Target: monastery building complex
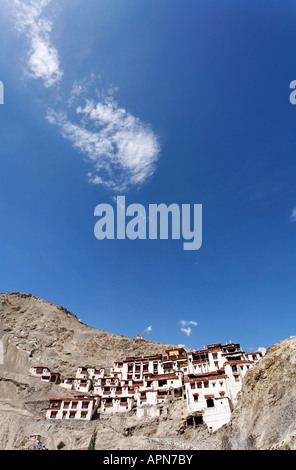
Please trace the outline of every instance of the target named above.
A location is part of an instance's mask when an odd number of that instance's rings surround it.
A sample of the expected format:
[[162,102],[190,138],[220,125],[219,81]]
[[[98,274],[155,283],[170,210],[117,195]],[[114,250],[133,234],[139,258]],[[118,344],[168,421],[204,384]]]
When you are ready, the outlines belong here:
[[120,362],[115,362],[110,370],[88,366],[84,366],[77,369],[75,377],[63,378],[59,373],[51,372],[48,367],[30,367],[30,376],[39,377],[42,381],[58,384],[62,387],[78,393],[68,398],[51,398],[46,413],[46,419],[64,419],[87,420],[95,419],[98,414],[133,412],[140,418],[145,416],[153,418],[161,415],[164,401],[177,396],[186,403],[188,415],[194,416],[195,425],[206,424],[210,432],[214,431],[230,421],[231,413],[235,404],[237,395],[241,388],[243,378],[248,369],[254,365],[262,356],[261,352],[246,353],[241,349],[240,345],[230,342],[226,344],[212,344],[201,350],[188,352],[182,347],[167,350],[166,355],[158,354],[150,356],[136,357],[128,357]]

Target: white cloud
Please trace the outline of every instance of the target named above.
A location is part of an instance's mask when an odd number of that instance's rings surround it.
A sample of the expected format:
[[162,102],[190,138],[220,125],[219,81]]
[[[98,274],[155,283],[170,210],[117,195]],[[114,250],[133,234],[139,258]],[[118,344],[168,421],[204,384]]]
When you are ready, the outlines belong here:
[[70,97],[68,101],[68,105],[71,106],[78,100],[85,98],[86,98],[89,88],[93,83],[95,79],[96,78],[94,73],[91,73],[89,77],[85,77],[79,80],[75,80],[72,86],[71,92],[70,93]]
[[[195,321],[192,320],[188,321],[182,320],[178,322],[181,324],[181,332],[185,333],[188,336],[190,336],[192,332],[192,329],[190,325],[196,326],[199,324]],[[187,327],[187,328],[184,327],[188,326]]]
[[148,126],[118,105],[112,96],[108,96],[97,103],[87,100],[85,106],[76,108],[76,116],[80,118],[78,123],[74,123],[69,120],[66,113],[49,110],[46,116],[49,122],[58,126],[63,137],[71,141],[72,145],[86,155],[94,168],[88,175],[91,182],[95,184],[100,184],[117,191],[127,190],[131,186],[138,186],[145,182],[153,173],[155,169],[155,164],[159,156],[159,146],[158,139]]
[[[76,107],[74,121],[69,119],[65,110],[49,109],[46,117],[49,122],[58,126],[63,137],[69,140],[73,146],[84,154],[92,166],[88,174],[89,181],[94,184],[100,184],[115,191],[126,191],[132,186],[140,186],[150,178],[155,170],[155,165],[159,157],[160,149],[158,139],[149,126],[123,108],[119,107],[114,98],[115,87],[109,87],[106,92],[96,90],[97,100],[86,100],[86,94],[90,86],[94,83],[95,75],[91,73],[88,78],[74,81],[68,100],[63,100],[67,107],[83,100],[83,106]],[[30,44],[30,48],[26,60],[27,72],[30,77],[42,80],[46,88],[58,83],[64,74],[60,66],[58,50],[51,43],[52,24],[45,10],[53,0],[11,0],[16,29],[26,36]]]
[[191,327],[187,327],[189,328],[181,328],[181,331],[185,333],[187,336],[191,336],[190,335],[192,331]]
[[18,31],[24,33],[30,42],[30,48],[27,59],[28,75],[33,78],[43,80],[44,86],[48,88],[61,80],[63,73],[60,68],[58,53],[56,49],[51,43],[50,35],[52,28],[52,23],[49,19],[41,17],[44,8],[50,4],[52,0],[12,0],[13,15],[15,20],[15,24]]
[[181,320],[179,323],[183,326],[192,325],[196,326],[199,324],[195,321],[189,321]]
[[144,331],[146,333],[150,333],[152,330],[152,326],[148,326]]
[[294,222],[296,222],[296,206],[292,211],[290,216],[290,220]]

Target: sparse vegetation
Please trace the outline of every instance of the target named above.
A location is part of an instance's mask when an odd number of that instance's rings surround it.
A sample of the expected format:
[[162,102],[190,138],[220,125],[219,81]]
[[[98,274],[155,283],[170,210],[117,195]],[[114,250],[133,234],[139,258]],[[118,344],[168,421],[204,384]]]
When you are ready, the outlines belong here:
[[95,428],[91,437],[90,444],[89,442],[88,450],[95,450],[95,446],[97,434],[97,432],[96,428]]
[[65,448],[65,444],[62,440],[57,446],[57,450],[61,450],[64,446]]

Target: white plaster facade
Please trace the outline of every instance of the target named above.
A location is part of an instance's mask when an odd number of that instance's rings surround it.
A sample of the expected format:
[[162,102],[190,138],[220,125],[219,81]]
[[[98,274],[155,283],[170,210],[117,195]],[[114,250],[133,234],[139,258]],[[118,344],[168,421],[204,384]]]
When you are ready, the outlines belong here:
[[99,403],[99,397],[79,396],[80,397],[66,398],[54,398],[50,399],[49,407],[46,412],[46,419],[66,419],[83,420],[87,421],[91,420],[96,410]]
[[126,412],[131,410],[134,404],[134,395],[130,396],[125,396],[127,397],[119,396],[111,396],[107,397],[107,396],[102,397],[101,405],[100,410],[103,413],[109,413]]
[[92,381],[91,379],[83,378],[75,378],[74,381],[74,390],[76,390],[78,392],[87,393],[91,390],[92,386]]
[[29,370],[30,375],[34,377],[37,377],[41,379],[43,377],[49,377],[50,375],[50,370],[48,367],[36,366],[35,367],[31,367]]
[[[104,368],[86,367],[78,367],[74,379],[62,379],[60,385],[65,388],[82,393],[94,398],[89,404],[89,411],[84,402],[83,410],[80,406],[82,402],[78,400],[74,409],[70,398],[71,407],[66,408],[67,400],[56,399],[57,409],[50,408],[47,413],[47,418],[64,419],[91,419],[95,408],[99,407],[99,413],[119,413],[134,410],[139,418],[145,416],[152,417],[159,416],[164,410],[163,403],[173,395],[186,400],[188,413],[197,416],[200,422],[205,423],[210,431],[214,431],[228,422],[245,374],[262,356],[261,352],[249,353],[245,354],[240,345],[230,342],[224,345],[218,344],[209,345],[201,350],[187,352],[182,348],[176,348],[167,350],[165,355],[157,354],[152,356],[134,357],[128,357],[123,361],[114,363],[108,377]],[[30,374],[40,378],[46,373],[49,378],[51,374],[48,368],[35,367],[30,369]]]
[[67,389],[72,390],[74,389],[74,386],[75,378],[63,378],[60,384],[60,386]]
[[103,368],[99,369],[99,370],[92,366],[87,366],[83,367],[78,367],[76,373],[76,378],[79,379],[94,379],[104,377],[105,369]]

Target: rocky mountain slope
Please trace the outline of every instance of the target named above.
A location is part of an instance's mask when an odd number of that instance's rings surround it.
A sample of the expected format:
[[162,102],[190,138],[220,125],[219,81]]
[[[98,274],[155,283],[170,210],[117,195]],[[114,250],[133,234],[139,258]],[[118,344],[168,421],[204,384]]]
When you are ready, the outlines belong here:
[[[27,365],[32,364],[46,365],[52,370],[58,369],[62,374],[74,374],[78,366],[87,364],[105,367],[112,366],[114,361],[123,359],[128,356],[133,355],[152,354],[158,352],[164,352],[168,345],[155,343],[151,341],[141,340],[116,335],[95,329],[84,324],[73,314],[61,306],[57,306],[49,302],[29,294],[11,293],[13,294],[0,294],[0,320],[3,331],[9,340],[9,345],[17,349],[21,353],[22,361],[26,360]],[[22,370],[22,364],[19,368],[16,362],[13,366],[14,371]],[[8,356],[8,362],[13,361],[13,357]]]
[[275,449],[296,449],[296,336],[271,346],[265,355],[256,366],[249,370],[245,377],[238,401],[232,416],[231,424],[221,431],[225,445],[233,449],[256,449],[260,450]]
[[65,444],[64,450],[87,448],[95,428],[97,432],[96,449],[119,449],[168,450],[197,449],[267,449],[296,448],[296,369],[296,338],[288,339],[271,347],[257,365],[248,371],[231,422],[212,435],[204,426],[195,429],[186,427],[187,410],[182,398],[174,398],[172,402],[165,405],[162,417],[138,419],[131,413],[114,416],[103,416],[90,422],[56,422],[45,420],[45,414],[49,397],[69,396],[70,392],[57,385],[42,382],[28,375],[29,367],[33,365],[48,366],[51,370],[60,372],[64,376],[73,376],[78,366],[92,365],[98,367],[110,367],[115,360],[121,360],[128,356],[148,355],[165,351],[170,345],[119,336],[92,328],[80,322],[78,318],[66,309],[29,294],[0,294],[0,336],[3,352],[0,356],[0,449],[35,449],[39,439],[49,450],[55,450],[61,441]]

